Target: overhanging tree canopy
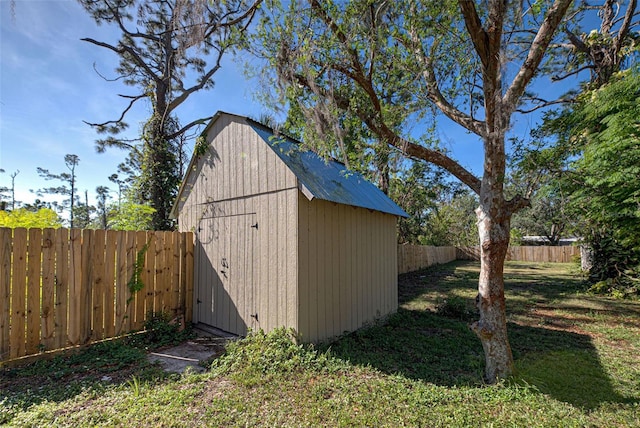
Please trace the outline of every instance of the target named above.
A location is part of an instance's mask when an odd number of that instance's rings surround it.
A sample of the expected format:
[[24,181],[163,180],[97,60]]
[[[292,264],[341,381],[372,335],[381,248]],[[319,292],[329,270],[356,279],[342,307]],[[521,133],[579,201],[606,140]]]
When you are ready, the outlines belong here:
[[[409,157],[438,165],[456,177],[479,195],[480,203],[477,213],[481,250],[481,271],[477,301],[481,319],[472,326],[482,342],[486,359],[485,378],[489,383],[512,373],[513,362],[506,329],[503,266],[508,245],[511,214],[528,204],[526,194],[507,199],[504,191],[505,169],[505,136],[511,126],[512,116],[525,100],[525,91],[533,79],[554,36],[571,4],[570,0],[540,1],[533,4],[492,0],[479,4],[468,0],[437,2],[401,1],[395,2],[358,0],[345,3],[328,1],[292,1],[286,11],[270,6],[275,13],[263,21],[260,34],[262,55],[269,59],[284,98],[300,105],[310,121],[334,123],[345,114],[363,123],[375,137]],[[436,148],[420,144],[414,124],[435,112],[445,116],[482,140],[484,151],[484,172],[481,178],[475,176],[452,158]],[[322,137],[326,140],[336,140],[333,126],[311,126],[305,138]],[[404,131],[413,128],[413,134]]]

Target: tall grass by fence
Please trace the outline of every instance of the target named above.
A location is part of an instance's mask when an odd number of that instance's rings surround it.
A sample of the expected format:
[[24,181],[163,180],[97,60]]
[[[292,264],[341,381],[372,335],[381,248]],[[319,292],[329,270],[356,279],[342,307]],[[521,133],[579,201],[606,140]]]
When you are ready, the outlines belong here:
[[[398,246],[398,273],[400,274],[414,271],[428,267],[435,264],[441,264],[456,260],[479,260],[480,252],[479,247],[440,247],[403,244]],[[509,261],[552,262],[567,263],[572,261],[576,257],[580,257],[580,247],[574,246],[514,246],[509,248],[506,258]]]
[[[192,233],[115,231],[68,229],[14,229],[0,228],[0,362],[48,351],[67,348],[113,337],[142,328],[149,312],[165,312],[175,316],[183,315],[186,321],[191,321],[193,284],[193,238]],[[137,284],[145,284],[139,292],[131,292]]]

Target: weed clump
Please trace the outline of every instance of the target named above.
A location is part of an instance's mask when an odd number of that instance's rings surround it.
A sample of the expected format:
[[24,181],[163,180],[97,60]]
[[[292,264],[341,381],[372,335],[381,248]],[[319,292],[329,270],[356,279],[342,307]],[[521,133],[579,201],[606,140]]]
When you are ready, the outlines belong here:
[[224,355],[213,361],[211,368],[216,374],[230,375],[243,383],[264,382],[268,377],[301,373],[305,371],[322,372],[339,370],[345,363],[332,358],[328,352],[320,353],[312,345],[300,344],[293,329],[279,328],[265,334],[263,330],[252,332],[245,338],[235,341],[228,344]]
[[476,319],[478,315],[477,310],[473,305],[473,302],[469,299],[454,295],[446,298],[436,305],[436,312],[438,315],[467,322]]
[[182,325],[179,319],[172,319],[170,315],[164,312],[154,312],[148,314],[144,326],[144,333],[130,337],[129,345],[137,347],[147,350],[152,350],[169,346],[176,345],[192,337],[193,333],[191,329]]

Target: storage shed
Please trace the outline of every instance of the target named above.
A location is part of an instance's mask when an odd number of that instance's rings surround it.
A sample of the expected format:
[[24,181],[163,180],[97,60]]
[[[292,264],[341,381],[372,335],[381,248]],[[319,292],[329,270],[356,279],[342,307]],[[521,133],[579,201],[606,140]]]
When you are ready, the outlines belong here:
[[302,150],[296,141],[276,134],[272,129],[245,117],[218,111],[201,135],[206,139],[198,144],[182,184],[172,213],[178,220],[179,230],[195,232],[194,321],[244,336],[248,329],[269,331],[280,326],[293,327],[305,342],[322,341],[356,329],[397,310],[397,217],[407,215],[376,187],[338,162],[325,160],[312,152]]

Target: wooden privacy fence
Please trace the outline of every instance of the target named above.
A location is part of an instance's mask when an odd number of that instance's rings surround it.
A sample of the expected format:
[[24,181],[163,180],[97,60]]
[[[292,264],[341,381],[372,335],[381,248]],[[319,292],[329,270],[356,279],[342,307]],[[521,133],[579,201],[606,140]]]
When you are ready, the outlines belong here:
[[[576,246],[510,246],[506,256],[507,261],[547,262],[568,263],[573,261],[574,257],[580,257],[580,247]],[[460,260],[480,260],[480,251],[479,247],[461,247],[457,249],[456,258]]]
[[[14,229],[0,228],[0,362],[38,353],[82,345],[141,329],[149,312],[164,312],[173,317],[184,316],[186,322],[191,321],[193,284],[193,233],[64,229]],[[137,285],[144,284],[139,292],[131,292]]]
[[398,246],[398,273],[400,274],[419,270],[435,264],[442,264],[447,263],[456,259],[456,247],[446,247],[425,246],[408,244],[403,244]]
[[[440,247],[403,244],[398,246],[398,274],[419,270],[435,264],[441,264],[456,260],[479,260],[480,252],[479,247]],[[580,256],[580,247],[574,246],[511,246],[507,252],[506,260],[510,261],[551,262],[567,263]]]

